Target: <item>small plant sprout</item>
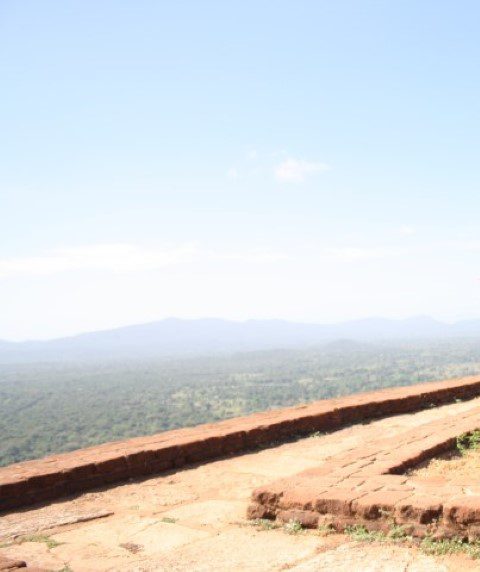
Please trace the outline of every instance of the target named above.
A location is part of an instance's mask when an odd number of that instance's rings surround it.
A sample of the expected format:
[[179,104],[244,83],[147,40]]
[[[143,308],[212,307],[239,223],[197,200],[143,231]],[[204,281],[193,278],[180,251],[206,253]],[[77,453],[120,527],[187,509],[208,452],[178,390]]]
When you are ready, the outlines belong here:
[[383,532],[377,531],[369,531],[365,526],[361,525],[352,525],[345,528],[345,532],[351,539],[356,541],[371,542],[383,542],[387,540],[386,536]]
[[320,536],[327,536],[335,533],[336,531],[332,524],[319,524],[317,528],[317,531]]
[[459,538],[436,540],[429,537],[425,537],[420,544],[420,548],[425,554],[434,555],[446,555],[462,553],[465,554],[473,559],[480,559],[480,541],[466,542]]
[[252,526],[254,526],[262,530],[271,530],[279,528],[279,524],[274,521],[267,519],[256,519],[252,521],[251,522]]
[[468,450],[477,450],[480,446],[480,430],[477,429],[472,432],[464,433],[457,438],[456,446],[458,451],[464,456]]
[[303,531],[303,526],[299,521],[292,519],[289,522],[284,525],[284,529],[287,534],[291,534],[292,535],[300,533]]

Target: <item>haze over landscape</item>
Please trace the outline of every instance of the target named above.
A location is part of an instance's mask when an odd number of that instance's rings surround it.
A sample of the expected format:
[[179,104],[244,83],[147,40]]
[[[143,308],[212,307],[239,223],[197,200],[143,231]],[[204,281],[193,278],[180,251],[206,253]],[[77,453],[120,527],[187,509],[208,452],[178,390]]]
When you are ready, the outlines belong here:
[[475,2],[358,2],[352,1],[198,2],[26,0],[0,2],[0,63],[4,88],[1,92],[0,124],[0,464],[89,445],[332,396],[480,371],[479,174],[477,151],[480,146],[478,8]]
[[130,359],[212,355],[231,352],[252,351],[319,346],[338,341],[386,342],[460,339],[480,337],[480,320],[468,320],[451,324],[443,323],[428,317],[418,317],[402,320],[393,320],[374,318],[327,325],[289,322],[280,320],[252,320],[244,322],[236,322],[218,319],[181,320],[172,318],[161,321],[103,331],[86,333],[75,336],[46,341],[12,342],[0,341],[0,362],[8,362],[92,359]]

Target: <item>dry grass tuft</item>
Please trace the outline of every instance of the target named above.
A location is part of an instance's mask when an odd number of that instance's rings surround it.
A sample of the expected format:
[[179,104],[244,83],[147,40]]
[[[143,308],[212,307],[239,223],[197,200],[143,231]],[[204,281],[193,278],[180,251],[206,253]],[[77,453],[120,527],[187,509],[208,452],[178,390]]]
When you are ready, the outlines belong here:
[[452,479],[458,477],[469,477],[480,474],[480,449],[468,449],[461,454],[459,451],[454,451],[429,461],[409,472],[409,476],[418,476],[423,477],[442,476],[448,479]]

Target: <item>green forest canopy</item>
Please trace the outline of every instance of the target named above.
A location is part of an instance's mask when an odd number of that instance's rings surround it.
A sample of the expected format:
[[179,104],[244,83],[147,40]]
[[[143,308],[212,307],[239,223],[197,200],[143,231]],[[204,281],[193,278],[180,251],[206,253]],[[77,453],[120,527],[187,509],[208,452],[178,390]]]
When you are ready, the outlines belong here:
[[262,410],[375,389],[480,373],[480,340],[463,340],[370,345],[346,341],[300,350],[264,351],[186,359],[68,363],[0,364],[0,466],[16,462],[114,440],[209,422]]

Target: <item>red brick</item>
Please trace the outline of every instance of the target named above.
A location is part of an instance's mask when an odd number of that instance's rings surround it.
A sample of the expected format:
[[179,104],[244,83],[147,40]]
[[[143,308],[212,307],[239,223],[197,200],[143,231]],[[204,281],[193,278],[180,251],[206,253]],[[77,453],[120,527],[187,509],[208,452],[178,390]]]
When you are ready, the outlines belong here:
[[332,487],[329,491],[317,495],[314,501],[314,507],[317,512],[321,514],[332,514],[351,515],[355,513],[352,510],[352,503],[358,499],[360,499],[366,494],[361,491],[354,491],[350,489],[343,489]]
[[363,496],[360,500],[355,500],[352,504],[352,509],[354,513],[361,517],[369,520],[382,518],[385,516],[393,514],[395,505],[412,495],[410,492],[382,491],[379,491]]
[[455,497],[446,503],[444,504],[444,515],[447,520],[454,523],[467,524],[480,523],[480,496],[475,495],[461,495],[463,496]]
[[277,519],[282,522],[287,523],[293,521],[297,522],[306,528],[317,528],[319,519],[319,514],[312,511],[306,510],[290,509],[292,510],[285,510],[277,512]]
[[298,485],[287,488],[281,497],[278,502],[278,506],[284,510],[289,509],[295,509],[312,510],[315,504],[315,500],[318,494],[325,493],[317,487],[313,487],[306,485]]
[[275,517],[274,513],[267,507],[261,504],[253,503],[248,506],[247,511],[247,519],[266,519]]
[[414,495],[398,503],[395,508],[395,517],[404,522],[418,522],[421,524],[428,524],[437,521],[442,515],[442,502],[439,497],[424,495]]

